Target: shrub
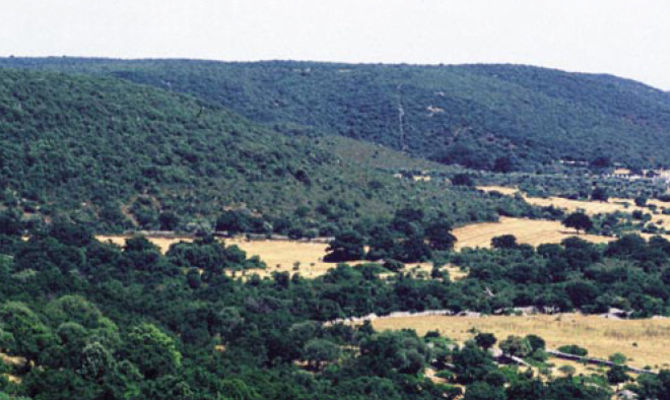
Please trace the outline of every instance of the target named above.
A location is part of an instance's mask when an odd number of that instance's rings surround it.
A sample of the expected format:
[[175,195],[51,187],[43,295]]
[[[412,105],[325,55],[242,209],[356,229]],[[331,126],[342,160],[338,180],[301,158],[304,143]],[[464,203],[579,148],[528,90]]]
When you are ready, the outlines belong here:
[[585,356],[589,353],[586,349],[574,344],[572,345],[565,345],[558,348],[558,351],[565,353],[574,355],[579,356]]

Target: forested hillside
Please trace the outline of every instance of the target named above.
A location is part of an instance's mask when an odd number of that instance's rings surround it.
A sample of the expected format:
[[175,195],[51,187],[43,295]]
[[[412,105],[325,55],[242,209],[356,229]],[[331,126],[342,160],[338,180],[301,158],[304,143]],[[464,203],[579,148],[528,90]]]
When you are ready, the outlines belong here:
[[579,74],[524,66],[500,65],[426,66],[389,65],[358,65],[293,62],[229,63],[182,60],[152,60],[130,61],[65,58],[23,59],[3,59],[0,65],[36,68],[51,68],[65,71],[104,74],[193,95],[213,104],[223,105],[255,121],[264,123],[286,133],[322,132],[362,139],[449,164],[457,163],[470,167],[488,169],[535,169],[539,164],[563,159],[592,160],[602,155],[632,167],[670,164],[670,157],[664,149],[670,144],[670,101],[668,94],[639,83],[610,76]]
[[[361,218],[387,215],[407,204],[447,213],[454,223],[495,218],[497,209],[505,200],[491,198],[473,190],[448,188],[444,181],[417,185],[406,179],[395,179],[390,172],[378,170],[397,156],[387,150],[323,138],[289,137],[252,123],[216,105],[207,105],[196,99],[114,78],[74,76],[59,73],[0,69],[0,161],[3,206],[20,210],[27,217],[42,217],[48,220],[63,214],[78,222],[99,225],[103,230],[150,229],[211,230],[218,215],[226,209],[243,210],[259,224],[256,231],[286,233],[293,229],[295,236],[328,234]],[[365,153],[364,162],[336,154],[354,148]],[[408,159],[409,165],[425,165]]]

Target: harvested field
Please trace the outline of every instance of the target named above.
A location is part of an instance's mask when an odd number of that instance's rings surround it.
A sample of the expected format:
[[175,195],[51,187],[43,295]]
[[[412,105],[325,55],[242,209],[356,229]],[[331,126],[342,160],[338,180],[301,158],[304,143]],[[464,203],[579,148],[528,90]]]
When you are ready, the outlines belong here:
[[380,330],[415,329],[421,336],[428,331],[437,329],[445,336],[461,342],[472,338],[472,329],[494,333],[499,340],[511,335],[520,335],[535,334],[545,339],[549,348],[555,349],[563,345],[576,344],[588,349],[590,356],[606,359],[615,352],[620,352],[630,358],[629,365],[640,368],[647,366],[657,369],[670,366],[670,319],[618,320],[593,315],[587,316],[579,314],[560,314],[554,315],[463,317],[449,316],[382,317],[372,321],[374,328]]
[[477,248],[475,247],[489,248],[492,237],[508,234],[512,234],[516,236],[518,242],[529,244],[535,246],[545,243],[560,243],[563,239],[573,236],[577,236],[585,240],[597,243],[605,243],[615,239],[614,238],[596,235],[577,233],[573,230],[566,228],[559,221],[537,220],[518,218],[501,217],[499,222],[481,223],[468,225],[454,229],[453,234],[457,237],[456,248],[458,250],[466,247]]

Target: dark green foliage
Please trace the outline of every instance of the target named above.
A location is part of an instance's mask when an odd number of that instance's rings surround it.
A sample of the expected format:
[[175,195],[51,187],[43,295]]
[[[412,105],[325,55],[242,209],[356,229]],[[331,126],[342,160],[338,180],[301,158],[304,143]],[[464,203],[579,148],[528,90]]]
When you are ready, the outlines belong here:
[[533,353],[537,350],[544,350],[546,346],[546,342],[542,338],[538,336],[533,334],[530,334],[525,337],[531,347]]
[[346,231],[339,235],[332,241],[331,241],[327,250],[329,253],[324,257],[324,261],[333,262],[340,262],[363,259],[365,252],[363,247],[364,243],[364,239],[361,235],[354,231]]
[[636,205],[640,207],[645,207],[647,204],[647,197],[642,196],[638,196],[634,198],[635,205]]
[[585,356],[589,353],[588,352],[587,350],[577,345],[565,345],[558,348],[558,351],[560,351],[564,353],[571,354],[579,356]]
[[585,231],[585,232],[589,230],[593,227],[593,223],[590,218],[582,212],[574,212],[567,216],[562,222],[563,225],[569,228],[573,228],[577,230],[577,231],[581,230]]
[[491,238],[491,244],[493,248],[502,249],[512,249],[517,247],[517,242],[515,236],[510,234],[498,236]]
[[[218,106],[149,86],[135,84],[115,78],[0,69],[0,163],[3,206],[2,225],[7,234],[26,227],[28,220],[34,225],[53,220],[70,220],[99,231],[150,230],[175,230],[207,234],[215,230],[265,234],[274,232],[295,237],[332,236],[345,227],[352,227],[363,215],[375,218],[386,217],[409,202],[419,209],[439,210],[450,216],[450,223],[495,219],[497,208],[513,203],[517,213],[532,213],[531,208],[518,201],[491,198],[475,191],[452,188],[443,179],[415,185],[405,179],[394,179],[391,171],[406,165],[433,165],[374,145],[340,137],[285,136],[268,127],[255,124]],[[26,221],[16,219],[25,211]]]
[[[130,238],[124,248],[97,242],[78,230],[65,224],[54,231],[58,240],[47,231],[32,235],[30,241],[9,241],[5,252],[15,258],[1,268],[0,293],[5,300],[0,308],[0,339],[3,352],[25,357],[32,362],[13,372],[22,375],[22,384],[2,388],[41,399],[99,398],[218,399],[222,395],[243,398],[368,398],[411,399],[454,398],[460,391],[437,385],[422,376],[427,366],[443,370],[439,373],[465,385],[472,398],[602,399],[602,392],[585,382],[556,380],[538,384],[529,376],[499,369],[487,349],[496,341],[492,335],[480,334],[459,349],[435,332],[419,337],[412,331],[375,333],[368,322],[360,327],[319,322],[340,317],[405,310],[445,309],[490,311],[497,308],[531,303],[536,298],[549,307],[579,301],[586,311],[615,294],[606,282],[619,273],[615,266],[606,269],[612,259],[598,259],[603,249],[577,240],[554,246],[544,246],[538,253],[524,248],[468,251],[454,255],[467,260],[472,269],[469,277],[459,281],[414,279],[401,273],[390,279],[380,279],[374,265],[352,268],[342,263],[322,277],[310,280],[280,272],[265,280],[253,275],[233,281],[226,272],[257,264],[237,248],[224,246],[208,235],[189,243],[174,244],[165,257],[143,237]],[[535,353],[544,347],[543,339],[533,336],[508,339],[500,345],[507,353],[543,361]],[[546,273],[522,274],[524,282],[511,273],[525,263],[544,272],[544,263],[561,264],[570,271],[571,280],[548,283]],[[628,285],[630,306],[646,310],[665,301],[647,294],[638,299],[639,288]],[[663,393],[661,381],[644,378],[638,390],[647,393]],[[598,293],[576,286],[579,272]],[[87,262],[73,263],[68,257],[54,257],[61,252],[77,254]],[[414,221],[422,216],[408,209],[398,214],[405,220]],[[667,243],[656,240],[645,245],[646,251],[663,249]],[[487,275],[478,269],[486,257],[497,257],[498,264],[486,264]],[[638,284],[650,279],[641,268],[635,278]],[[40,260],[38,269],[29,269],[27,259]],[[631,271],[639,269],[631,257],[629,267]]]
[[626,373],[626,369],[621,366],[615,366],[610,368],[607,372],[607,378],[609,383],[615,385],[631,380],[631,377]]
[[598,201],[607,202],[609,196],[606,189],[602,187],[597,187],[592,191],[591,195],[591,199],[594,200]]
[[494,386],[484,382],[476,382],[468,387],[464,397],[465,400],[503,400],[506,398],[505,393],[503,388],[499,386]]
[[451,233],[452,227],[448,222],[444,221],[439,221],[425,227],[425,234],[432,248],[438,250],[452,250],[457,238]]
[[487,350],[493,346],[496,342],[497,340],[493,334],[489,333],[480,333],[475,336],[475,341],[477,345],[485,350]]
[[531,354],[533,350],[532,346],[530,342],[527,338],[523,338],[518,336],[509,336],[505,340],[501,341],[499,345],[500,349],[506,354],[509,355],[523,358]]
[[[251,119],[274,127],[289,135],[328,133],[363,139],[448,163],[459,163],[470,167],[507,170],[506,158],[525,169],[558,159],[583,160],[600,169],[610,167],[614,161],[633,166],[669,163],[667,148],[670,142],[667,135],[670,118],[670,97],[664,92],[630,81],[610,76],[567,73],[561,71],[514,65],[415,66],[399,65],[359,65],[289,62],[233,63],[180,60],[146,60],[132,61],[65,58],[37,59],[12,58],[0,60],[2,65],[20,68],[39,68],[111,76],[192,95],[212,104],[225,106]],[[405,112],[404,136],[399,135],[398,110],[401,105]],[[309,169],[295,169],[292,173],[300,180],[300,172]],[[197,157],[185,151],[184,157],[193,160]]]
[[470,175],[465,173],[460,173],[462,174],[457,174],[452,177],[451,182],[453,185],[460,186],[471,186],[475,185]]

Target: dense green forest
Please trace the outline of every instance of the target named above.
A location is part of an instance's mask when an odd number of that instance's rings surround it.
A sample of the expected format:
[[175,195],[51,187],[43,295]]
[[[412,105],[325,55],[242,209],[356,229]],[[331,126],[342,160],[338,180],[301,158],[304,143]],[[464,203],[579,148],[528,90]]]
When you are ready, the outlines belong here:
[[[382,279],[383,267],[372,264],[353,268],[343,264],[314,281],[280,272],[261,280],[252,271],[260,266],[235,247],[227,247],[210,237],[173,245],[165,256],[143,236],[130,239],[123,248],[97,242],[84,227],[56,221],[45,229],[30,230],[27,242],[20,237],[26,228],[14,215],[3,212],[0,239],[0,350],[21,360],[5,366],[0,382],[1,398],[60,399],[224,399],[247,400],[280,399],[456,399],[463,391],[457,384],[466,385],[465,399],[513,399],[517,400],[610,399],[610,385],[628,380],[625,370],[614,366],[606,375],[545,378],[512,366],[498,365],[488,350],[497,339],[483,333],[461,346],[433,331],[422,338],[412,331],[376,332],[367,324],[353,326],[322,323],[337,317],[403,310],[443,308],[489,311],[495,308],[531,304],[595,312],[614,303],[646,313],[667,312],[668,291],[660,282],[667,282],[670,243],[657,238],[648,243],[637,238],[625,238],[604,248],[576,240],[537,248],[513,246],[459,256],[474,267],[468,279],[454,282],[441,273],[428,280],[410,279],[402,270]],[[628,387],[647,399],[662,399],[670,393],[670,370],[657,374],[644,374]],[[539,362],[546,359],[541,337],[499,338],[502,350]],[[423,375],[428,366],[446,380],[438,384]],[[245,269],[248,277],[233,279],[225,271]]]
[[[0,399],[116,399],[253,400],[270,399],[415,399],[513,400],[611,399],[615,385],[624,386],[643,399],[670,399],[670,371],[655,366],[632,381],[621,364],[591,375],[549,376],[545,342],[537,336],[498,338],[484,332],[472,332],[472,340],[460,344],[434,331],[420,337],[412,330],[376,332],[369,323],[350,325],[334,322],[343,318],[400,311],[447,310],[509,315],[526,306],[544,312],[606,313],[615,307],[632,318],[670,315],[670,242],[662,237],[623,236],[607,244],[592,244],[576,237],[534,248],[507,234],[493,238],[491,249],[454,250],[453,227],[470,222],[496,220],[500,215],[563,220],[567,226],[597,233],[622,233],[632,222],[646,228],[653,215],[581,215],[582,222],[558,209],[531,207],[520,197],[476,190],[474,183],[517,185],[531,194],[559,193],[571,198],[629,196],[642,206],[649,198],[667,196],[664,187],[652,182],[597,178],[603,160],[639,167],[668,164],[670,100],[667,94],[625,79],[516,66],[382,66],[285,62],[231,63],[178,60],[123,61],[67,58],[23,59],[0,59],[0,179]],[[284,235],[292,239],[331,236],[325,260],[335,267],[313,280],[289,273],[258,274],[266,263],[214,237],[215,231]],[[143,236],[134,236],[122,247],[94,240],[94,233],[142,230],[187,231],[195,241],[176,243],[164,254]],[[433,262],[431,273],[410,272],[408,262]],[[558,158],[585,160],[571,175]],[[468,275],[452,281],[448,271],[460,266]],[[537,368],[531,371],[512,364],[515,356]],[[585,352],[576,342],[565,351]],[[502,355],[488,351],[498,342]],[[367,259],[353,268],[345,262]]]
[[237,210],[260,222],[253,230],[260,233],[271,232],[301,236],[331,235],[361,219],[383,217],[408,204],[448,214],[452,223],[496,219],[499,208],[514,214],[527,213],[531,209],[515,199],[498,199],[464,187],[451,187],[443,180],[417,184],[408,179],[395,179],[389,171],[401,165],[420,167],[428,163],[412,160],[393,151],[347,139],[296,137],[281,135],[264,126],[256,125],[216,105],[208,105],[197,99],[114,78],[74,76],[59,73],[0,69],[0,182],[3,206],[18,210],[39,222],[64,214],[75,221],[96,226],[104,231],[172,229],[194,232],[214,230],[217,217],[225,210]]
[[260,122],[288,134],[336,134],[383,144],[389,147],[445,163],[483,169],[536,169],[539,165],[554,162],[559,159],[591,160],[604,156],[632,167],[670,164],[668,153],[664,150],[670,143],[670,95],[635,82],[605,75],[579,74],[525,66],[501,65],[419,66],[399,65],[360,65],[295,62],[230,63],[184,60],[143,60],[131,61],[100,59],[56,58],[31,59],[9,58],[0,60],[0,65],[22,68],[54,69],[68,72],[102,74],[192,95],[210,103],[225,106],[256,122]]

